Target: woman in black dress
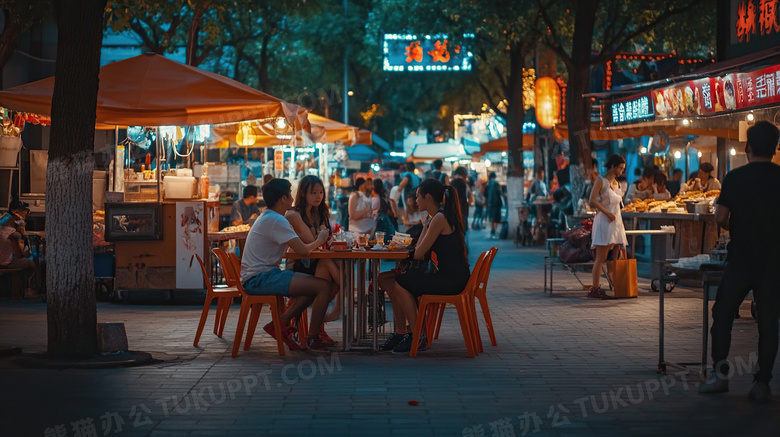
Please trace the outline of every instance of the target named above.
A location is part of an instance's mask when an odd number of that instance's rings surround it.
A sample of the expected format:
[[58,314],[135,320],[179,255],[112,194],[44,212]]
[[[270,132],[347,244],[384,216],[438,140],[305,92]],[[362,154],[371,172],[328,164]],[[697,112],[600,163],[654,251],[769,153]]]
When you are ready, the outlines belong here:
[[[379,279],[380,285],[388,294],[391,300],[395,321],[396,331],[382,347],[382,350],[392,350],[398,353],[408,353],[414,341],[411,330],[415,326],[417,313],[417,297],[424,294],[453,295],[462,293],[470,277],[464,230],[464,225],[460,210],[457,192],[453,187],[447,186],[435,179],[427,179],[419,185],[417,192],[417,203],[421,211],[426,211],[431,218],[425,223],[413,253],[413,259],[418,260],[427,259],[430,251],[436,252],[438,263],[438,273],[426,273],[414,271],[398,275],[390,274],[382,274]],[[419,340],[421,349],[427,347],[427,341],[424,335]]]

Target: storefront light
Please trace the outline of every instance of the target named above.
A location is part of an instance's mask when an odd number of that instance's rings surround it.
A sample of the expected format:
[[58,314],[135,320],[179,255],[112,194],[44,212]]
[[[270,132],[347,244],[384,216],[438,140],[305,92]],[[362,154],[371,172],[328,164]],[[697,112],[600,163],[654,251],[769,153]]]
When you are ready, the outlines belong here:
[[701,158],[703,154],[701,154],[703,153],[699,151],[697,155],[699,159],[700,158]]
[[681,157],[681,152],[678,150],[674,152],[674,155],[675,159],[680,159]]
[[735,156],[736,155],[736,151],[735,148],[731,148],[730,151],[731,156]]
[[754,114],[752,113],[748,113],[747,116],[747,121],[754,121]]
[[287,126],[287,122],[284,118],[281,118],[277,119],[275,124],[278,129],[283,129]]
[[504,157],[508,156],[507,155],[507,152],[501,152],[501,156]]
[[371,169],[375,172],[379,172],[381,168],[379,164],[375,163],[371,164]]
[[489,159],[485,159],[485,161],[484,162],[486,167],[491,167],[491,161]]
[[691,122],[687,119],[683,119],[682,122],[682,123],[684,126],[688,126],[690,123]]
[[646,147],[642,147],[640,150],[640,153],[643,154],[647,153],[647,149]]

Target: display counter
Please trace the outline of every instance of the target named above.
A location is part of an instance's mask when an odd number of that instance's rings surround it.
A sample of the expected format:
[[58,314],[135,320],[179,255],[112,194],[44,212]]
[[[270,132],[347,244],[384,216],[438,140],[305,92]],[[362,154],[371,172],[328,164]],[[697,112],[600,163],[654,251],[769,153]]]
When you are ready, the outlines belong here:
[[676,233],[668,246],[665,239],[656,239],[651,241],[643,238],[641,246],[636,239],[644,237],[632,237],[629,242],[634,251],[634,257],[652,262],[652,272],[653,278],[659,277],[661,272],[656,261],[696,256],[703,253],[707,253],[717,245],[719,227],[715,222],[714,214],[708,213],[658,213],[636,212],[621,212],[626,229],[643,230],[658,229],[662,226],[674,225]]

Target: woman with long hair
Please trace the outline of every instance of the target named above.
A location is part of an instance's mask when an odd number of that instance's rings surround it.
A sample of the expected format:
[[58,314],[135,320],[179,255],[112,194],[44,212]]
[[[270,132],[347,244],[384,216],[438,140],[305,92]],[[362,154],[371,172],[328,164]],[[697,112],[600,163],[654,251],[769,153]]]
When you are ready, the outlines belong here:
[[588,298],[603,298],[607,297],[600,285],[600,279],[602,267],[607,259],[609,252],[613,251],[613,258],[617,259],[618,252],[621,247],[627,245],[627,240],[621,214],[621,200],[623,195],[617,178],[625,172],[626,160],[620,155],[615,154],[610,157],[606,164],[607,170],[605,176],[600,177],[594,182],[589,201],[592,208],[596,210],[596,215],[593,220],[592,233],[592,248],[596,249],[596,254],[592,271],[592,285],[588,294]]
[[465,240],[465,231],[460,209],[457,190],[435,179],[425,179],[417,189],[417,203],[421,211],[426,211],[431,218],[425,223],[412,255],[415,260],[425,260],[431,251],[436,253],[438,261],[438,272],[432,273],[413,271],[398,275],[384,274],[379,277],[380,285],[388,294],[391,300],[395,321],[396,331],[382,347],[382,350],[391,350],[397,353],[409,353],[414,340],[419,342],[421,348],[427,347],[427,340],[424,335],[419,339],[413,339],[411,330],[415,326],[417,313],[417,297],[424,294],[455,295],[463,291],[469,279],[469,265]]
[[[316,240],[318,232],[323,229],[330,229],[330,212],[325,196],[324,184],[320,178],[309,175],[302,178],[299,183],[293,207],[285,215],[293,229],[304,243],[309,244]],[[331,281],[333,291],[331,298],[335,297],[339,289],[339,268],[332,259],[304,259],[295,261],[293,268],[294,271],[308,274]],[[335,342],[325,331],[324,325],[319,327],[309,327],[313,330],[318,328],[322,344],[334,346]],[[332,313],[327,315],[324,320],[326,322],[334,320],[339,317],[340,307],[337,302],[336,307]]]

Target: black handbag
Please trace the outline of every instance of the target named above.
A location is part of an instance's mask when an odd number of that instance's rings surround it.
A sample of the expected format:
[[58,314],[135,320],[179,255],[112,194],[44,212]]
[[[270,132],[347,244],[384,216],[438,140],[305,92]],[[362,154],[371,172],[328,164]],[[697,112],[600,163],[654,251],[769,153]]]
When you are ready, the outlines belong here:
[[413,273],[411,274],[433,274],[438,272],[438,267],[430,259],[430,251],[423,260],[414,260],[414,250],[409,252],[409,257],[398,266],[401,274]]

